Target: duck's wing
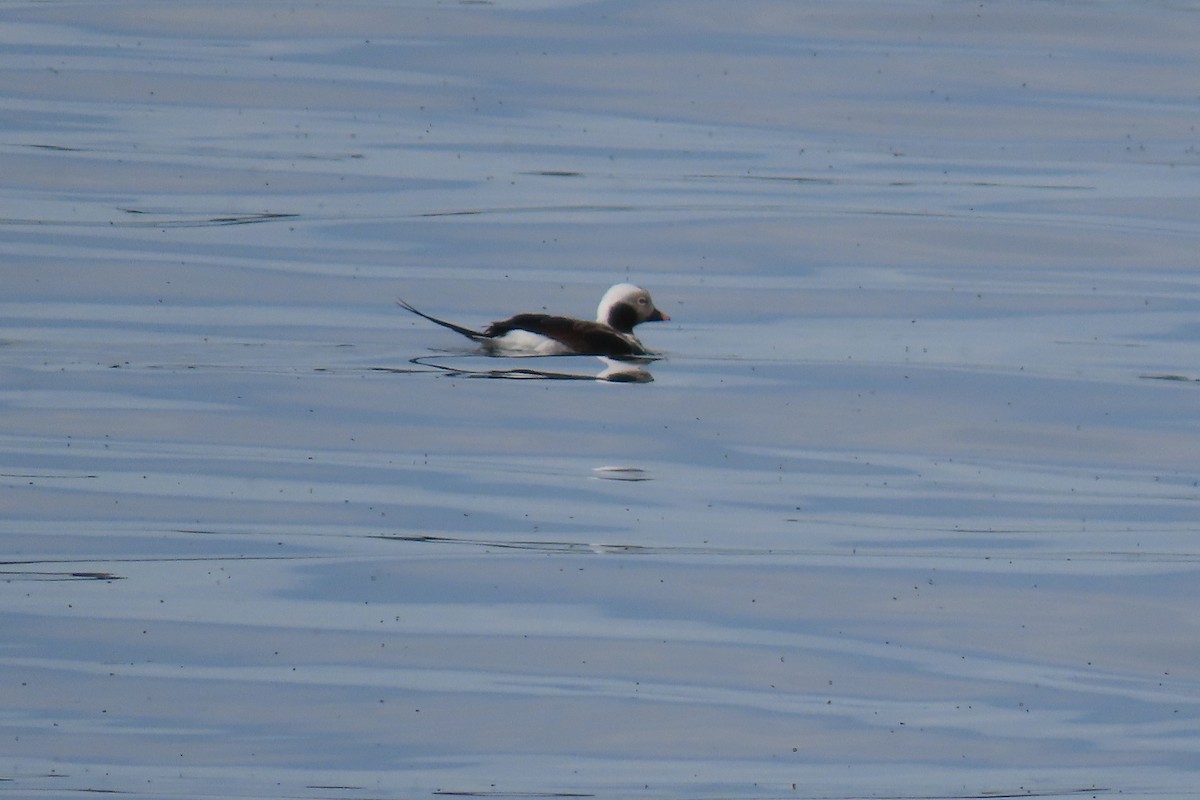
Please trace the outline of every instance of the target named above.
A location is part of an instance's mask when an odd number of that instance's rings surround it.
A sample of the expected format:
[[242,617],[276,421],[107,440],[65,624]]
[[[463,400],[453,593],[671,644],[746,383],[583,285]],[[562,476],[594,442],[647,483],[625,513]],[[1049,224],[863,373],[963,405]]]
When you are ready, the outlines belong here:
[[634,337],[624,336],[606,324],[592,321],[537,313],[523,313],[491,324],[482,334],[488,338],[496,338],[515,330],[522,330],[552,339],[561,343],[573,353],[581,355],[624,357],[650,355]]
[[414,314],[432,322],[462,335],[475,341],[479,341],[489,338],[487,334],[464,327],[448,321],[437,318],[421,311],[402,299],[397,298],[397,305]]

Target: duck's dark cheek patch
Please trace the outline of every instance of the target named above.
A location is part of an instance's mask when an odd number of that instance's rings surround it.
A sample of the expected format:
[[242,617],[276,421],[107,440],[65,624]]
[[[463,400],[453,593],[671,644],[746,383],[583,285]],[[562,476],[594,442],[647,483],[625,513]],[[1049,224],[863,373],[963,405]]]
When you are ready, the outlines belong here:
[[609,313],[608,324],[616,330],[627,333],[632,331],[633,327],[639,322],[639,316],[636,308],[626,303],[618,303],[612,307]]

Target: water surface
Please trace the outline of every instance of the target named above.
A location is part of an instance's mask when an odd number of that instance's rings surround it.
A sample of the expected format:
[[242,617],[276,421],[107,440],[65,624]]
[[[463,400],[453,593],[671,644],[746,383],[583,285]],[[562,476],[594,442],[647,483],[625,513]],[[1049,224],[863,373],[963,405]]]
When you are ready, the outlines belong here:
[[[99,6],[18,2],[0,10],[3,182],[0,192],[0,540],[3,544],[0,787],[46,798],[112,792],[138,797],[414,797],[445,795],[788,798],[1192,795],[1200,762],[1197,410],[1200,211],[1195,96],[1200,18],[1188,4],[722,3],[535,2],[314,4],[124,1]],[[398,310],[394,297],[469,326],[527,309],[587,315],[610,283],[641,283],[673,320],[639,331],[662,356],[638,383],[593,380],[607,366],[592,358],[488,360],[452,334]]]

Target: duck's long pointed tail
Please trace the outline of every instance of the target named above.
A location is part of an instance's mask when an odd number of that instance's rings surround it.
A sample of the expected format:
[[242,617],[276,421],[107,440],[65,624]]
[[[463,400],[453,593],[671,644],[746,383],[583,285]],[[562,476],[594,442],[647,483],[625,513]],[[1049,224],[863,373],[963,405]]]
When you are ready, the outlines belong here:
[[482,341],[488,337],[479,332],[432,316],[426,313],[421,311],[402,299],[396,299],[397,305],[414,314],[466,337],[474,341]]

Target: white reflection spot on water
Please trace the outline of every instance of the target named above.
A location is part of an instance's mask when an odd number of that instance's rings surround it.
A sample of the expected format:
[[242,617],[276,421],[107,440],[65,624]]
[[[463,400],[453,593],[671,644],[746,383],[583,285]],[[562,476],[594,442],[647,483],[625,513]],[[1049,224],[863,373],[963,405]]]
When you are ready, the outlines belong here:
[[602,466],[594,468],[595,477],[600,479],[622,481],[647,481],[652,480],[652,476],[644,469],[632,466]]

